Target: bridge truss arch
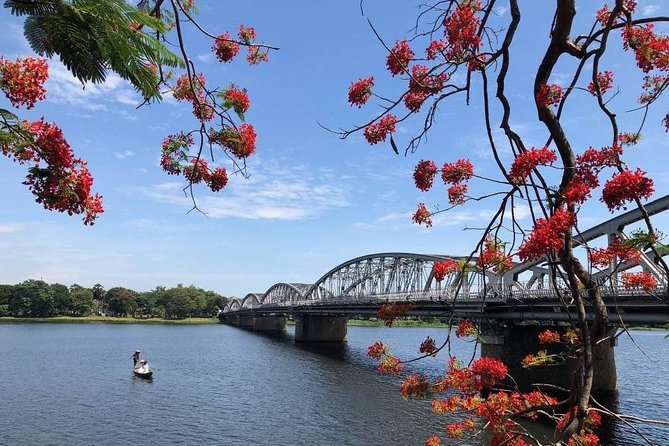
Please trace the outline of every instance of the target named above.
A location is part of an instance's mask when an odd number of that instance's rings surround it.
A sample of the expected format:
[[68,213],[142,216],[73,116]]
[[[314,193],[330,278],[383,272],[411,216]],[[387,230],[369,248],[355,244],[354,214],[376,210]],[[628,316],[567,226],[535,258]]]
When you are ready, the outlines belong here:
[[261,304],[293,304],[305,300],[305,292],[310,288],[310,284],[296,283],[277,283],[272,286],[264,293],[264,297]]
[[395,296],[402,301],[408,297],[416,298],[422,295],[426,297],[453,298],[458,285],[462,282],[461,293],[478,292],[484,285],[491,286],[499,280],[494,274],[484,273],[475,268],[464,275],[458,274],[449,275],[440,283],[434,280],[433,269],[435,263],[448,259],[466,261],[468,257],[441,255],[432,255],[409,253],[379,253],[358,257],[345,262],[330,270],[308,289],[304,296],[306,300],[326,301],[336,299],[353,299],[376,296],[391,299]]
[[249,293],[240,301],[241,308],[254,308],[259,306],[263,303],[264,294],[260,293]]

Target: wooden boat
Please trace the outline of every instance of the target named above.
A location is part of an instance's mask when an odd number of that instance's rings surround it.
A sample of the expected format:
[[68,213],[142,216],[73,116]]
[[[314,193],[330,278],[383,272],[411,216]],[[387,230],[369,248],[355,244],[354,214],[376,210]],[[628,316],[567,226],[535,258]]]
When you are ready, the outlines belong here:
[[133,369],[133,372],[137,377],[145,379],[151,379],[153,374],[153,371],[150,370],[146,372],[143,372],[138,369]]

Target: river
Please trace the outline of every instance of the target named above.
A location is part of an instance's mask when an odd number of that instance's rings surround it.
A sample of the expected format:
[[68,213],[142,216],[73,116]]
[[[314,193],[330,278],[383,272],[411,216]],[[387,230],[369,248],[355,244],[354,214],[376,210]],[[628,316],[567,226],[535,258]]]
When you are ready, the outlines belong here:
[[[379,339],[389,344],[400,357],[412,356],[427,335],[442,340],[445,330],[436,328],[415,328],[349,327],[348,342],[343,348],[327,349],[293,344],[291,326],[286,337],[277,339],[223,325],[18,324],[0,323],[0,445],[127,445],[140,440],[144,445],[190,444],[207,445],[422,445],[428,435],[442,433],[446,419],[431,414],[428,402],[403,400],[399,394],[399,379],[376,375],[374,362],[366,357],[366,347]],[[668,418],[669,384],[669,340],[664,340],[664,332],[636,331],[635,342],[650,356],[646,359],[626,336],[621,336],[617,352],[620,394],[617,402],[619,411],[646,417]],[[132,377],[130,356],[137,347],[146,353],[156,377],[150,382]],[[606,445],[617,446],[643,444],[627,427],[614,423],[607,426]],[[659,446],[669,445],[669,426],[642,426],[643,431]],[[444,369],[444,357],[418,363],[411,368],[434,376]],[[458,340],[453,352],[464,355],[471,351],[471,345]],[[479,439],[471,445],[482,446],[486,441]]]

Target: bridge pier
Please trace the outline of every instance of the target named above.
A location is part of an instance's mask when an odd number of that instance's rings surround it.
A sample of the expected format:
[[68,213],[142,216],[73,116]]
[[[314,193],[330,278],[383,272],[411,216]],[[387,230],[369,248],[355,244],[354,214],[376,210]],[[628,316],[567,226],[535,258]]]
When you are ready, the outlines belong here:
[[253,328],[254,326],[254,317],[251,315],[238,315],[237,314],[235,323],[233,324],[239,327],[248,328]]
[[[495,358],[503,361],[508,368],[508,372],[518,384],[521,390],[531,390],[531,384],[538,383],[553,384],[567,389],[571,388],[571,381],[577,366],[577,360],[568,360],[563,364],[551,366],[541,366],[524,369],[521,364],[523,358],[529,354],[535,354],[540,350],[546,350],[549,354],[561,351],[560,346],[555,344],[540,344],[537,335],[548,328],[560,332],[565,330],[561,327],[551,327],[532,325],[510,325],[505,327],[495,326],[483,327],[481,347],[481,355]],[[593,393],[597,395],[611,395],[617,391],[617,376],[614,351],[615,339],[611,338],[600,343],[593,351],[594,363]]]
[[286,327],[286,316],[258,316],[253,319],[253,329],[256,331],[274,332],[285,331]]
[[347,331],[347,318],[343,316],[307,315],[296,315],[295,320],[295,341],[300,342],[331,342],[338,343],[346,341]]

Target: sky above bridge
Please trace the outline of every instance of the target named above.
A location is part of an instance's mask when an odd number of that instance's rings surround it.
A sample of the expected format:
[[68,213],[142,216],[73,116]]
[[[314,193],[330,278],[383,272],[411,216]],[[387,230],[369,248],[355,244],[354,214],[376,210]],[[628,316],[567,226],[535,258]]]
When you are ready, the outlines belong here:
[[[385,50],[374,36],[356,0],[329,2],[304,1],[247,3],[199,0],[201,23],[214,32],[235,31],[240,23],[255,27],[259,38],[282,49],[270,54],[270,63],[250,68],[241,60],[221,66],[210,51],[211,41],[196,33],[190,33],[190,55],[211,84],[225,86],[232,81],[248,89],[252,104],[246,119],[258,130],[258,154],[249,159],[250,181],[233,176],[227,188],[216,195],[196,187],[196,200],[209,217],[190,211],[190,201],[183,196],[181,179],[167,176],[158,166],[162,139],[169,133],[196,127],[188,105],[169,100],[136,110],[139,100],[130,85],[111,74],[105,84],[81,86],[58,61],[51,61],[47,100],[22,116],[58,122],[77,154],[87,160],[95,178],[94,189],[104,195],[105,212],[94,227],[84,227],[79,218],[44,211],[21,182],[26,170],[5,160],[0,167],[0,283],[15,283],[31,278],[68,284],[122,286],[145,291],[158,285],[193,284],[228,295],[262,292],[278,281],[311,283],[334,266],[354,257],[375,252],[407,252],[468,255],[480,233],[466,228],[482,227],[498,206],[494,198],[470,204],[437,217],[431,230],[411,224],[411,216],[418,202],[447,204],[443,186],[425,194],[413,187],[412,172],[419,159],[433,159],[439,164],[469,156],[481,174],[496,175],[482,123],[478,92],[468,108],[462,98],[442,104],[428,142],[414,154],[396,156],[388,144],[369,146],[358,133],[343,141],[320,126],[349,128],[369,120],[378,107],[352,108],[346,101],[349,82],[373,74],[379,90],[392,97],[405,85],[385,73]],[[531,82],[517,82],[513,79],[532,79],[549,38],[550,11],[534,2],[525,2],[520,34],[515,44],[508,93],[514,108],[511,122],[529,145],[543,146],[547,132],[537,123],[532,101]],[[658,124],[666,109],[666,97],[658,111],[651,113],[643,141],[625,157],[631,167],[640,167],[656,180],[656,198],[669,193],[667,137]],[[565,127],[578,151],[608,144],[606,121],[595,111],[595,102],[582,91],[567,109]],[[634,131],[642,116],[625,112],[635,104],[641,81],[633,62],[633,55],[616,49],[604,62],[604,68],[614,70],[621,92],[611,103],[620,116],[622,130]],[[365,0],[366,14],[390,45],[413,26],[417,3],[403,0]],[[1,9],[0,23],[5,31],[0,41],[0,53],[11,58],[32,53],[22,34],[22,21]],[[584,230],[612,216],[597,200],[583,209],[578,219]],[[401,145],[423,126],[420,117],[401,124],[395,138]],[[599,2],[581,2],[590,8],[578,12],[576,28],[587,32]],[[639,0],[639,15],[669,13],[664,2]],[[573,65],[562,63],[554,74],[553,82],[565,84]],[[529,225],[528,207],[518,202],[515,215],[525,227]],[[504,189],[474,181],[469,191],[487,193]],[[660,228],[669,228],[666,217],[656,218]],[[508,16],[507,8],[499,6],[498,17]],[[511,155],[508,150],[501,154],[508,164]]]

